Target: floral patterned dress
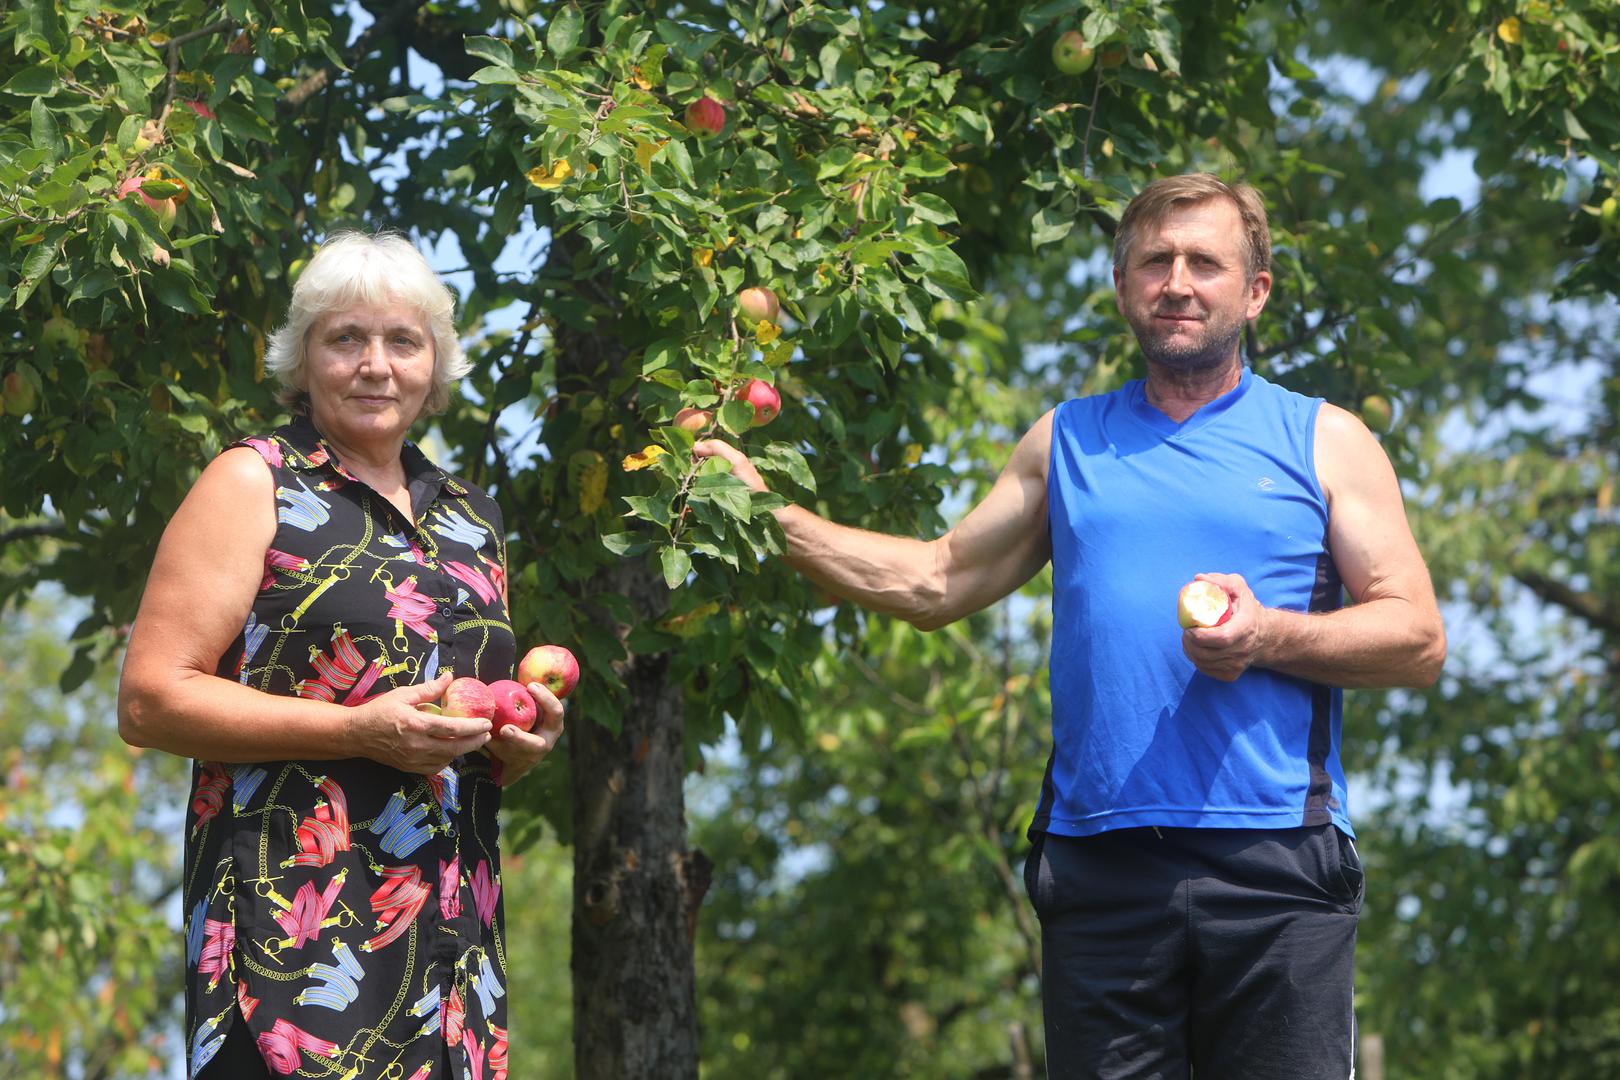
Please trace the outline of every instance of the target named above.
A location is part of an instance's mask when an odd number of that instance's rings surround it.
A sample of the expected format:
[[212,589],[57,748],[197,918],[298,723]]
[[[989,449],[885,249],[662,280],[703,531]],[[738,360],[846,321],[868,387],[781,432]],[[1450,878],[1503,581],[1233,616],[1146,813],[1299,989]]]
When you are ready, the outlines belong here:
[[[197,1076],[226,1042],[244,1046],[243,1023],[269,1074],[341,1078],[499,1080],[506,1075],[505,960],[497,823],[500,795],[486,755],[477,752],[426,778],[365,759],[194,764],[185,853],[188,1075]],[[410,443],[403,450],[413,520],[344,469],[311,422],[304,418],[264,438],[248,439],[274,474],[278,526],[256,599],[240,636],[219,662],[217,674],[263,691],[355,706],[392,688],[428,681],[446,670],[491,681],[512,676],[516,648],[503,598],[505,547],[498,507],[486,494],[440,470]]]

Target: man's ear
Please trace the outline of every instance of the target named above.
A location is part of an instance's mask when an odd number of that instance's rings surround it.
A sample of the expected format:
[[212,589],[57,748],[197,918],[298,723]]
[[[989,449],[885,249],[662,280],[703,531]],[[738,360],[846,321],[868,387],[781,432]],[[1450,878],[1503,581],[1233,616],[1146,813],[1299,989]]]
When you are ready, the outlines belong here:
[[1259,271],[1250,283],[1246,319],[1252,320],[1258,317],[1268,301],[1272,283],[1272,277],[1269,271]]
[[1112,270],[1116,308],[1122,317],[1126,316],[1125,308],[1122,296],[1122,275],[1117,267]]

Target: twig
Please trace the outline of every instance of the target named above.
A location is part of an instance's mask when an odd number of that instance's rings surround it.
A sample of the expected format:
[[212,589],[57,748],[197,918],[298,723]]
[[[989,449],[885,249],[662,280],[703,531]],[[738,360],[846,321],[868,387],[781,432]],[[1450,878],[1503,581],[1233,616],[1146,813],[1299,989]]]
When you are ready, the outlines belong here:
[[1102,79],[1101,70],[1099,66],[1094,71],[1094,87],[1092,100],[1088,112],[1088,119],[1082,147],[1081,174],[1089,178],[1089,157],[1090,141],[1093,132]]
[[509,363],[500,372],[493,386],[488,420],[479,447],[473,458],[472,483],[480,484],[487,451],[494,438],[496,424],[503,409],[495,404],[500,388],[515,369],[517,358],[525,354],[533,335],[536,318],[541,301],[537,298],[532,301],[523,325],[521,336],[515,339],[516,344],[507,350]]
[[165,46],[167,54],[167,75],[164,101],[158,116],[158,124],[160,128],[165,124],[170,113],[175,95],[181,48],[191,42],[205,37],[235,29],[238,25],[235,20],[227,17],[201,28],[181,34],[170,39]]
[[[396,24],[425,5],[426,0],[402,0],[399,4],[377,19],[361,34],[347,54],[347,60],[354,61],[363,58],[377,40],[391,34]],[[296,112],[312,97],[326,88],[338,70],[337,65],[328,63],[293,87],[276,102],[277,113],[284,117]]]

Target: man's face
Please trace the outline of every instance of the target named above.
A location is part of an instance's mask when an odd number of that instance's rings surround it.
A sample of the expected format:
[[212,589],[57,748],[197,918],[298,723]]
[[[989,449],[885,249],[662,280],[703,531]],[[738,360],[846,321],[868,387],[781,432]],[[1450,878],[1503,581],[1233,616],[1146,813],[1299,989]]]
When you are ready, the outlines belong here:
[[1245,323],[1259,314],[1269,295],[1271,276],[1265,271],[1248,280],[1241,214],[1227,198],[1213,198],[1200,203],[1176,205],[1157,226],[1145,226],[1130,250],[1123,271],[1115,271],[1116,305],[1131,326],[1146,357],[1153,362],[1188,373],[1219,366],[1233,359]]

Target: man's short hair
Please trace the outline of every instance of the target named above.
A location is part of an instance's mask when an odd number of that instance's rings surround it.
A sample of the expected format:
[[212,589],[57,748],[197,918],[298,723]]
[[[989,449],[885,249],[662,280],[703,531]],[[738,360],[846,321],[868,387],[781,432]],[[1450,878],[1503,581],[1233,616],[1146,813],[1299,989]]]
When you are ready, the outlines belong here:
[[1135,196],[1128,205],[1115,232],[1113,247],[1113,264],[1115,271],[1122,274],[1133,244],[1142,227],[1159,225],[1175,207],[1221,198],[1229,200],[1239,211],[1243,227],[1248,280],[1252,281],[1258,273],[1269,270],[1271,251],[1269,228],[1264,204],[1257,190],[1244,182],[1228,184],[1210,173],[1191,173],[1155,180]]

